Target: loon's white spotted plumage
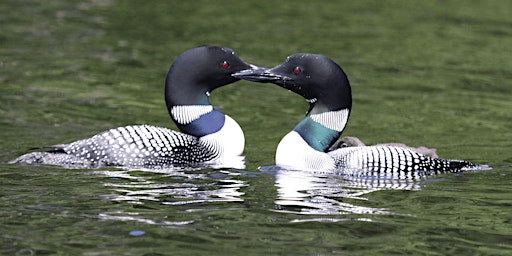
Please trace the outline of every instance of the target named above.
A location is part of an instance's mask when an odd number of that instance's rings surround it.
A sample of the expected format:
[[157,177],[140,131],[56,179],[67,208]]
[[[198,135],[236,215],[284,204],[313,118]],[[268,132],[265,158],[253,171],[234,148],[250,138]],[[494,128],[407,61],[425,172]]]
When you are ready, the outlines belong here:
[[348,147],[335,150],[327,153],[335,160],[336,169],[343,168],[355,176],[377,176],[383,178],[394,178],[405,179],[417,177],[414,173],[420,173],[424,176],[455,171],[460,171],[478,166],[476,164],[461,160],[450,160],[435,158],[420,154],[414,151],[404,147],[382,146],[361,146],[359,147]]
[[[71,167],[132,166],[170,166],[206,162],[219,156],[215,149],[203,144],[199,142],[198,138],[190,135],[174,131],[166,128],[147,125],[138,125],[115,128],[98,134],[90,138],[67,144],[54,146],[52,151],[48,152],[35,152],[19,158],[20,162],[30,163],[53,164],[57,163]],[[191,154],[184,154],[189,151]]]
[[384,146],[369,146],[333,148],[337,140],[341,135],[347,123],[352,105],[351,88],[347,77],[343,70],[333,61],[325,56],[317,54],[298,53],[290,56],[281,64],[269,69],[261,69],[236,73],[234,77],[256,82],[270,82],[301,95],[310,105],[307,115],[297,126],[282,139],[277,148],[276,155],[276,165],[288,169],[320,171],[341,171],[345,174],[362,177],[367,176],[377,176],[385,178],[410,178],[447,172],[456,172],[467,169],[485,167],[461,160],[448,160],[430,157],[416,152],[406,147]]
[[174,131],[166,128],[147,125],[138,125],[121,127],[108,130],[87,139],[80,140],[67,144],[49,146],[47,151],[27,153],[10,162],[12,163],[41,164],[57,165],[74,168],[100,167],[104,166],[153,168],[162,167],[225,167],[244,168],[244,159],[242,155],[245,141],[243,132],[238,124],[230,117],[214,109],[208,100],[209,93],[216,88],[238,81],[232,74],[236,72],[259,68],[241,60],[231,49],[212,46],[200,46],[186,51],[176,58],[170,68],[166,78],[165,95],[166,104],[171,118],[182,132]]

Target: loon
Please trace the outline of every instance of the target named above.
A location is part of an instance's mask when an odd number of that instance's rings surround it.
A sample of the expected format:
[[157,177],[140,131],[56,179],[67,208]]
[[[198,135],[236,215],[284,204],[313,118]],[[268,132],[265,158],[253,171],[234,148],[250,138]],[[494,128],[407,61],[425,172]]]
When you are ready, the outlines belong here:
[[277,166],[288,169],[322,171],[330,171],[343,170],[352,176],[376,176],[384,178],[407,178],[412,176],[417,177],[413,172],[429,175],[447,172],[457,172],[467,168],[477,167],[476,164],[461,160],[448,160],[430,157],[416,152],[409,148],[386,145],[372,146],[359,146],[335,148],[331,147],[341,135],[346,126],[351,111],[352,103],[351,89],[348,78],[340,66],[328,57],[318,54],[298,53],[288,57],[284,62],[270,69],[261,69],[245,70],[234,74],[235,77],[255,82],[270,82],[300,95],[309,102],[310,106],[305,118],[290,132],[282,139],[278,145],[275,158]]
[[[243,152],[245,141],[243,132],[239,124],[230,117],[215,109],[210,103],[208,98],[211,91],[219,87],[238,81],[232,74],[244,70],[249,70],[258,68],[241,60],[232,49],[214,46],[202,46],[185,51],[179,55],[172,64],[167,74],[165,84],[165,101],[170,116],[181,132],[149,125],[137,125],[114,128],[100,133],[89,138],[66,144],[48,146],[48,151],[27,153],[10,162],[13,163],[58,165],[66,167],[89,168],[106,166],[121,167],[141,167],[145,168],[160,167],[179,167],[198,166],[207,167],[216,166],[225,167],[244,168]],[[241,166],[228,166],[241,161]]]

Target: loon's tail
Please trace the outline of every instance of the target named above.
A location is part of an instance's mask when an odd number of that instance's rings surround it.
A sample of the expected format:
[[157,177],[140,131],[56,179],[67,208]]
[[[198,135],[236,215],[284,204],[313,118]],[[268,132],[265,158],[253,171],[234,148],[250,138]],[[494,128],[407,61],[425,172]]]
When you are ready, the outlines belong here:
[[93,167],[94,164],[92,162],[81,159],[73,155],[68,154],[61,150],[54,149],[49,151],[43,152],[33,152],[22,155],[17,158],[7,163],[12,164],[24,164],[31,165],[35,164],[46,165],[53,165],[62,166],[68,168],[87,168]]
[[457,172],[464,171],[470,171],[489,170],[493,168],[488,165],[481,165],[467,161],[463,160],[456,160],[436,158],[431,158],[431,165],[436,172],[437,173]]

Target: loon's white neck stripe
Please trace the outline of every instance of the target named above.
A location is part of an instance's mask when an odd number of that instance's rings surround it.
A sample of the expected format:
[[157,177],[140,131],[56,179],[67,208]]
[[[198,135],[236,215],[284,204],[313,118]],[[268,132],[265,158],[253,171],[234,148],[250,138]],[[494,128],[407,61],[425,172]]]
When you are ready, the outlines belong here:
[[318,114],[314,114],[310,115],[310,118],[314,121],[332,130],[339,131],[337,132],[342,132],[346,125],[348,120],[348,118],[350,111],[349,109],[340,109],[342,110],[335,111],[331,111]]
[[210,112],[213,110],[213,106],[209,105],[181,105],[179,106],[173,106],[171,110],[171,114],[174,120],[179,123],[183,125],[184,125],[188,124],[197,119],[201,116]]

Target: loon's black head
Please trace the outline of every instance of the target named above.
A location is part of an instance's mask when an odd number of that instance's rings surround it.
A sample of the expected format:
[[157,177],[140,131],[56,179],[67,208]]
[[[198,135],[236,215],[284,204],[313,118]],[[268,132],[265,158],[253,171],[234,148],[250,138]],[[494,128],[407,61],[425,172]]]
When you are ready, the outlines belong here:
[[238,57],[232,49],[224,47],[210,46],[202,46],[185,51],[176,58],[169,70],[166,79],[165,97],[168,108],[177,105],[202,105],[209,104],[207,97],[210,92],[219,87],[238,81],[239,79],[232,76],[232,74],[241,71],[255,69],[256,67],[245,62]]
[[233,75],[238,78],[256,82],[270,82],[292,91],[304,97],[307,101],[311,103],[310,113],[317,113],[342,109],[346,108],[350,109],[352,104],[351,91],[350,85],[347,77],[343,70],[333,61],[324,55],[303,53],[290,55],[281,65],[268,69],[255,69],[238,72]]

